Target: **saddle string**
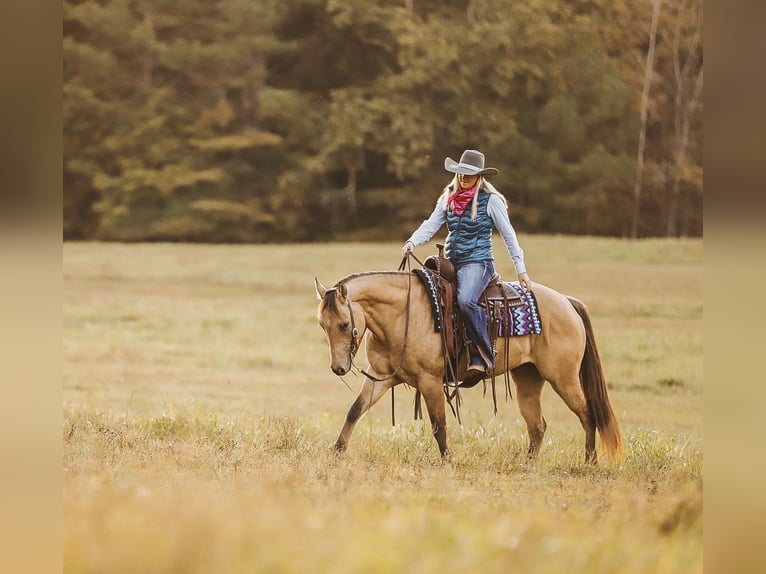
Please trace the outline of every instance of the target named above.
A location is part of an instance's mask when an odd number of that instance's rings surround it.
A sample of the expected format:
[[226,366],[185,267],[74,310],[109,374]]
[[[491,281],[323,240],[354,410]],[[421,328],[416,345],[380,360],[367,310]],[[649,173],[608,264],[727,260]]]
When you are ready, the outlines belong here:
[[[462,425],[462,420],[460,414],[460,405],[462,401],[459,384],[455,384],[452,388],[447,384],[447,380],[457,383],[458,379],[457,371],[458,367],[458,356],[451,357],[449,351],[450,346],[457,349],[457,341],[458,336],[454,327],[449,334],[444,326],[447,325],[444,315],[445,310],[443,304],[437,303],[438,311],[440,318],[442,341],[444,352],[445,375],[446,379],[443,389],[447,403],[460,424]],[[441,275],[441,259],[437,257],[436,262],[437,268],[435,271],[429,268],[414,255],[411,252],[410,255],[418,261],[425,272],[441,284],[448,284],[449,282]],[[418,418],[418,413],[422,417],[419,401],[419,392],[417,390],[415,400],[415,417]],[[447,337],[451,337],[451,346],[448,341]]]
[[[455,386],[451,393],[449,387],[445,384],[444,392],[447,402],[459,423],[462,424],[460,413],[460,405],[462,401],[459,387]],[[440,269],[435,273],[424,264],[413,252],[409,252],[402,260],[398,269],[403,271],[405,264],[405,260],[409,266],[408,257],[414,258],[416,262],[420,264],[421,268],[439,281],[446,281],[441,275]],[[420,402],[421,392],[416,389],[414,404],[414,418],[418,420],[423,418],[422,410],[422,406]],[[452,380],[457,380],[457,364],[453,365],[452,361],[447,357],[445,357],[445,371]],[[445,349],[448,348],[447,339],[447,333],[442,330],[442,342]],[[393,419],[393,387],[392,389],[392,421]],[[450,333],[449,336],[455,337],[455,333]],[[442,313],[441,306],[438,313]],[[437,267],[440,261],[437,258]]]

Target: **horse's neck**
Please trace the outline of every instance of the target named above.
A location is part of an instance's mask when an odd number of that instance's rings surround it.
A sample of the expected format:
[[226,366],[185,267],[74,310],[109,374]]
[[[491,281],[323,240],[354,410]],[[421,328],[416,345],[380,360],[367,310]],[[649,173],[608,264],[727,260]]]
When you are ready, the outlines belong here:
[[354,275],[346,284],[351,300],[361,305],[365,313],[369,329],[378,335],[382,335],[386,330],[391,318],[398,317],[405,312],[407,300],[407,293],[416,278],[406,273],[389,272]]

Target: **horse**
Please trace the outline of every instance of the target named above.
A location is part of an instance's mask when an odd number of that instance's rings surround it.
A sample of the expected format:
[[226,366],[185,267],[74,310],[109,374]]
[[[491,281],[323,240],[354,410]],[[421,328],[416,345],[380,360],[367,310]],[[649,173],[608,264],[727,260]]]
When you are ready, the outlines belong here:
[[[426,405],[435,439],[443,460],[450,460],[446,431],[445,366],[442,335],[435,331],[429,299],[425,288],[412,271],[373,271],[350,274],[328,289],[315,277],[315,289],[319,301],[317,317],[329,343],[330,369],[340,377],[352,370],[355,355],[364,339],[368,364],[361,390],[349,409],[334,448],[338,452],[345,452],[357,421],[389,390],[404,383],[419,391]],[[583,303],[535,281],[530,286],[538,304],[542,333],[497,339],[495,375],[510,372],[516,392],[518,408],[526,424],[528,439],[527,455],[532,459],[538,456],[547,424],[542,412],[541,395],[546,380],[578,419],[585,433],[585,460],[589,463],[597,463],[596,430],[610,458],[615,461],[624,460],[624,447],[619,425],[610,402],[604,373],[588,311]],[[459,381],[465,376],[466,365],[461,365],[458,371]]]

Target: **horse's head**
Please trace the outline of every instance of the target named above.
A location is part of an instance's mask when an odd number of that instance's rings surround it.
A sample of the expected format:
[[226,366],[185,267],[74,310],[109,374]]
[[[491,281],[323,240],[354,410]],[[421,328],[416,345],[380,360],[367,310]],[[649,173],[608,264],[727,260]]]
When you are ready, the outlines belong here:
[[366,328],[364,314],[358,304],[352,304],[346,285],[342,282],[335,287],[330,289],[325,288],[319,280],[315,278],[316,293],[320,301],[318,309],[318,320],[328,339],[330,352],[330,368],[337,375],[344,375],[350,371],[354,356],[359,347],[359,342]]

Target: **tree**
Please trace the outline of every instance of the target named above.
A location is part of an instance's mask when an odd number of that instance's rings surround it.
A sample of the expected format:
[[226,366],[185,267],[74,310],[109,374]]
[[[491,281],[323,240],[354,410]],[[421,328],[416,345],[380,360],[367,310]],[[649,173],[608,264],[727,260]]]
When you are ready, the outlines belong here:
[[621,235],[649,235],[701,233],[702,46],[700,0],[666,0],[671,9],[659,11],[651,35],[633,25],[639,18],[647,20],[647,0],[573,0],[564,4],[537,0],[416,0],[394,3],[383,0],[212,0],[206,3],[169,0],[64,0],[64,237],[94,237],[111,240],[300,241],[356,237],[400,238],[427,215],[449,176],[443,170],[442,160],[467,148],[481,148],[502,173],[493,181],[510,200],[514,221],[521,231]]
[[279,144],[282,138],[257,126],[257,93],[264,83],[264,54],[277,43],[268,35],[276,10],[263,3],[256,7],[244,0],[221,0],[203,4],[114,0],[103,3],[90,2],[65,4],[65,30],[71,31],[65,39],[65,179],[92,191],[92,211],[98,219],[94,234],[103,239],[201,239],[211,234],[236,239],[255,223],[269,224],[271,219],[255,189],[232,195],[227,190],[243,188],[237,182],[252,175],[251,158],[261,148]]
[[679,201],[682,181],[696,178],[694,171],[686,162],[686,155],[688,147],[691,122],[701,97],[703,82],[703,72],[701,48],[703,13],[701,0],[694,0],[688,5],[682,2],[677,8],[677,15],[672,45],[673,77],[675,81],[675,93],[673,111],[675,144],[671,191],[668,203],[667,220],[665,232],[668,237],[678,235]]
[[649,36],[649,46],[646,58],[646,66],[641,99],[641,125],[639,136],[633,196],[633,212],[631,232],[631,237],[635,238],[638,236],[644,165],[644,152],[646,137],[646,129],[649,104],[649,94],[654,68],[657,25],[662,0],[653,0],[653,6]]

